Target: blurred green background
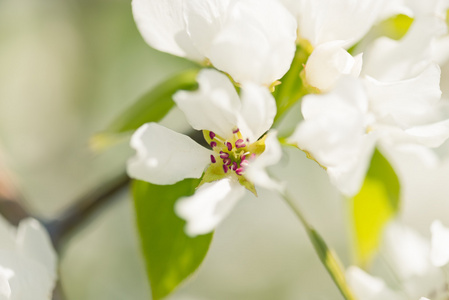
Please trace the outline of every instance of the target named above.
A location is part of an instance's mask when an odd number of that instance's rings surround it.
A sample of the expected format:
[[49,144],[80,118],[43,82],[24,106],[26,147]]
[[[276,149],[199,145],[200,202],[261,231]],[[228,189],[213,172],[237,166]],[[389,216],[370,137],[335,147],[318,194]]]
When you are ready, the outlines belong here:
[[[190,62],[155,51],[145,44],[136,28],[132,17],[130,0],[0,0],[0,150],[31,212],[44,219],[55,217],[76,198],[123,171],[127,158],[133,154],[125,141],[101,153],[93,153],[88,147],[90,138],[103,129],[122,111],[151,87],[175,72],[191,66]],[[181,287],[170,299],[203,300],[341,299],[315,254],[300,224],[282,201],[271,193],[262,193],[257,199],[250,195],[238,204],[228,219],[218,228],[209,254],[197,275]],[[60,258],[60,277],[67,300],[135,300],[151,299],[134,225],[134,216],[128,191],[122,191],[109,206],[94,216],[64,245]],[[345,203],[330,184],[324,171],[296,151],[286,150],[286,155],[276,171],[289,182],[291,192],[316,227],[347,264],[351,261]],[[396,165],[404,183],[404,211],[401,217],[427,235],[430,221],[438,217],[448,224],[449,218],[445,212],[449,211],[447,179],[449,175],[449,163],[445,162],[435,170],[429,170],[423,165],[409,164],[406,157],[398,157]]]

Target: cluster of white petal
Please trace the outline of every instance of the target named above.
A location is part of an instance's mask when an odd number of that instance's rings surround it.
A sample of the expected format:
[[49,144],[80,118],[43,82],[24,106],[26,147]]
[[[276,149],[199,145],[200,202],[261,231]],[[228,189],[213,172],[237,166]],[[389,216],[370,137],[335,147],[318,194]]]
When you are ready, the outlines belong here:
[[289,68],[295,51],[296,29],[296,22],[292,15],[276,0],[133,0],[133,14],[139,30],[148,44],[159,50],[200,62],[208,61],[217,68],[231,75],[235,81],[240,82],[250,81],[262,84],[270,85],[285,74]]
[[[359,191],[376,146],[386,155],[390,150],[426,153],[428,149],[438,147],[449,138],[449,121],[442,112],[439,63],[448,59],[447,25],[444,19],[449,5],[448,0],[243,0],[133,0],[133,13],[138,27],[146,42],[154,48],[199,62],[206,63],[227,74],[242,87],[241,97],[237,94],[231,81],[221,72],[206,69],[198,75],[199,90],[194,92],[180,91],[175,95],[174,100],[194,129],[212,131],[226,140],[232,138],[232,131],[238,128],[248,141],[255,142],[271,128],[276,111],[275,101],[267,88],[284,75],[289,69],[297,43],[311,51],[303,70],[306,86],[320,93],[305,96],[302,101],[302,113],[304,118],[288,141],[297,145],[325,167],[332,181],[344,195],[352,196]],[[210,163],[209,157],[214,152],[198,145],[187,137],[154,123],[145,125],[133,135],[131,144],[138,154],[128,162],[128,172],[132,177],[158,184],[172,184],[185,178],[199,178]],[[203,184],[193,196],[182,199],[176,207],[177,214],[188,221],[186,231],[192,235],[209,232],[223,219],[243,192],[243,187],[230,177]],[[271,132],[266,138],[265,152],[257,158],[245,172],[245,178],[258,185],[278,189],[282,188],[266,174],[265,168],[277,162],[281,154],[276,135]],[[364,38],[376,23],[398,14],[404,14],[413,18],[413,23],[405,36],[399,41],[384,37],[362,43],[355,56],[347,51]]]
[[[263,134],[271,128],[276,112],[275,101],[267,88],[253,83],[246,83],[242,85],[241,98],[237,93],[233,85],[225,75],[212,69],[203,69],[198,76],[199,89],[193,92],[179,91],[174,96],[175,102],[185,115],[189,123],[194,129],[211,131],[227,141],[233,139],[233,132],[237,127],[247,143],[256,142]],[[138,129],[132,138],[131,144],[138,154],[128,162],[128,173],[131,177],[157,184],[172,184],[187,178],[200,178],[205,170],[211,163],[211,155],[217,154],[212,150],[204,148],[185,135],[175,132],[156,123],[149,123]],[[207,233],[213,230],[217,224],[226,217],[239,198],[243,196],[245,189],[238,181],[238,176],[228,175],[221,179],[205,184],[198,188],[193,196],[180,199],[177,204],[176,209],[177,214],[187,221],[186,232],[193,236]],[[275,132],[270,132],[265,141],[265,150],[262,154],[252,161],[245,172],[244,177],[253,183],[269,188],[280,188],[278,183],[269,178],[265,172],[265,168],[278,162],[282,154]]]
[[305,67],[305,74],[308,83],[323,92],[329,91],[343,74],[357,77],[360,73],[362,61],[362,54],[352,57],[346,50],[361,39],[381,17],[386,1],[382,0],[367,0],[363,1],[341,0],[337,1],[329,0],[282,0],[298,20],[298,33],[300,39],[307,40],[314,49]]
[[[310,153],[322,166],[326,167],[331,180],[345,195],[352,196],[359,191],[368,167],[371,155],[377,145],[382,151],[399,150],[420,153],[427,153],[426,149],[438,147],[449,138],[449,121],[442,113],[442,106],[447,104],[441,101],[440,80],[440,68],[434,60],[435,41],[439,40],[447,31],[446,25],[435,7],[440,7],[442,2],[436,0],[427,2],[411,1],[407,3],[396,3],[396,6],[378,6],[383,1],[335,1],[348,2],[345,7],[350,7],[350,2],[354,4],[354,9],[360,9],[359,14],[363,14],[364,7],[367,21],[374,20],[368,13],[369,9],[383,17],[386,9],[393,9],[397,12],[406,11],[413,15],[414,21],[406,36],[397,41],[384,37],[379,38],[369,45],[364,54],[363,66],[359,66],[357,60],[359,56],[352,58],[351,54],[335,50],[321,50],[325,47],[317,47],[311,55],[305,69],[308,83],[328,93],[317,95],[309,95],[303,98],[302,107],[304,119],[289,140]],[[323,51],[323,55],[315,61],[314,54],[318,51]],[[357,27],[353,33],[352,37],[360,38]],[[321,66],[339,66],[332,69],[325,69]],[[317,76],[307,77],[311,73],[312,67]],[[351,19],[356,25],[360,15]],[[338,45],[338,40],[325,45]],[[340,26],[335,26],[335,30],[340,30]],[[330,49],[337,46],[325,46]]]
[[1,216],[0,218],[0,299],[5,300],[48,300],[52,299],[52,292],[54,288],[56,280],[56,268],[57,258],[47,233],[37,220],[31,219],[27,219],[21,222],[17,229],[8,224]]
[[[447,299],[447,288],[445,274],[445,269],[449,262],[449,229],[443,226],[440,221],[434,221],[431,226],[431,238],[430,242],[410,228],[398,223],[391,223],[386,229],[382,247],[380,251],[382,258],[376,261],[377,268],[373,267],[381,275],[388,277],[393,272],[395,279],[389,284],[383,279],[372,275],[355,266],[351,266],[346,273],[347,280],[359,300],[381,300],[385,299],[400,300],[417,299],[424,295],[433,300],[440,300]],[[388,265],[388,271],[382,267]]]

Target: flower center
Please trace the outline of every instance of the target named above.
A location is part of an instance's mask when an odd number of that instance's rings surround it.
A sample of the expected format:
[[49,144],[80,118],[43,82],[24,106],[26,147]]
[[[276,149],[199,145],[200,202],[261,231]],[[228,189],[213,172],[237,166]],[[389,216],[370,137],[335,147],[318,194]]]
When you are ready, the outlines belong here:
[[249,139],[244,139],[238,128],[233,131],[233,137],[229,140],[225,140],[211,131],[209,132],[210,144],[211,148],[217,153],[211,156],[211,161],[213,164],[217,163],[222,165],[223,170],[226,175],[229,172],[235,172],[236,175],[241,176],[244,172],[249,163],[249,159],[255,158],[255,154],[249,151]]
[[253,183],[247,180],[244,173],[253,159],[265,152],[265,143],[266,135],[256,141],[251,141],[243,136],[239,129],[237,127],[227,139],[225,139],[211,131],[203,130],[203,136],[213,150],[213,154],[210,157],[211,162],[205,171],[201,181],[200,185],[209,182],[231,177],[238,181],[243,186],[257,196],[257,192]]

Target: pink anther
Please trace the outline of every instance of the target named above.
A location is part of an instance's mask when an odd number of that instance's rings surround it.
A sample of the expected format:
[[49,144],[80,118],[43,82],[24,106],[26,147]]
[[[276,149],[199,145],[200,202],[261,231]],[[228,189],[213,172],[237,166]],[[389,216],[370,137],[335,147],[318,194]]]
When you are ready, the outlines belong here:
[[229,154],[225,152],[221,151],[220,152],[220,158],[223,159],[229,158]]
[[235,171],[237,175],[242,175],[244,171],[244,169],[242,168],[239,168],[236,170]]
[[243,139],[238,139],[235,143],[236,148],[242,148],[246,146],[246,144],[245,144]]

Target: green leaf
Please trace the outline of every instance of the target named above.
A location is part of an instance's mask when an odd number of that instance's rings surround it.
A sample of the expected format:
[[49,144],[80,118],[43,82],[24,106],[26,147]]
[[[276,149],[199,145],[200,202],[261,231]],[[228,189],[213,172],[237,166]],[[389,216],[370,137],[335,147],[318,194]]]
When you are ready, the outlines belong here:
[[376,150],[372,158],[368,172],[361,190],[352,200],[352,219],[354,227],[355,245],[358,263],[361,267],[367,267],[371,261],[379,246],[385,225],[398,213],[400,205],[400,184],[397,175],[390,164],[380,152]]
[[343,296],[347,300],[356,300],[356,299],[348,285],[344,272],[344,268],[341,263],[335,251],[329,248],[323,239],[316,230],[311,227],[306,227],[307,232],[312,243],[320,259]]
[[374,28],[380,36],[385,36],[395,40],[401,39],[408,31],[410,27],[413,22],[413,18],[403,14],[399,14],[383,21]]
[[176,216],[174,210],[174,204],[180,197],[192,195],[200,180],[196,179],[187,179],[172,185],[155,185],[141,181],[134,181],[132,188],[138,228],[147,271],[152,291],[153,300],[162,299],[168,295],[198,268],[207,254],[213,235],[212,233],[193,238],[186,235],[184,231],[185,221]]
[[301,77],[301,73],[304,69],[304,66],[313,49],[308,41],[302,40],[296,49],[295,55],[289,70],[280,80],[281,84],[277,86],[273,94],[276,100],[277,108],[277,113],[274,122],[277,124],[291,107],[306,94],[310,92],[305,86]]
[[449,8],[446,12],[446,23],[449,28]]
[[406,35],[414,20],[414,19],[406,15],[399,14],[386,19],[372,27],[370,31],[358,42],[349,49],[348,48],[348,52],[354,55],[360,53],[364,49],[371,43],[376,39],[382,37],[386,37],[390,38],[394,40],[399,40]]
[[174,101],[172,99],[173,94],[179,90],[192,90],[197,88],[196,77],[200,69],[191,69],[177,74],[158,85],[144,95],[135,103],[130,107],[115,120],[111,124],[106,130],[107,133],[120,133],[135,130],[147,122],[158,122],[165,116],[174,105]]

